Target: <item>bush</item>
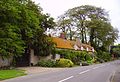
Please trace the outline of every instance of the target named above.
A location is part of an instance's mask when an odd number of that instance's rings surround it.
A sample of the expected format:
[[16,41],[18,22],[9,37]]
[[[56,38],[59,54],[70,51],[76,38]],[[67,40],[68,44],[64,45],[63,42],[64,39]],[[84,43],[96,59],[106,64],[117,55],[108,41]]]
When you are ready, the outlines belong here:
[[47,67],[72,67],[74,65],[72,61],[68,59],[61,58],[61,59],[55,61],[51,60],[42,60],[38,62],[36,66]]
[[93,58],[92,55],[85,51],[80,51],[68,50],[64,50],[60,49],[62,50],[56,50],[56,54],[62,54],[65,59],[70,59],[74,64],[79,65],[81,61],[85,61],[84,62],[86,61],[91,64],[95,61],[93,61],[94,56]]
[[74,65],[72,61],[68,59],[60,58],[62,59],[60,59],[56,61],[56,65],[59,67],[72,67]]
[[37,66],[46,67],[56,67],[56,61],[50,60],[42,60],[38,62]]
[[105,61],[105,62],[110,61],[112,57],[111,56],[108,52],[102,51],[98,51],[97,54],[98,59],[97,60],[101,62],[101,63]]

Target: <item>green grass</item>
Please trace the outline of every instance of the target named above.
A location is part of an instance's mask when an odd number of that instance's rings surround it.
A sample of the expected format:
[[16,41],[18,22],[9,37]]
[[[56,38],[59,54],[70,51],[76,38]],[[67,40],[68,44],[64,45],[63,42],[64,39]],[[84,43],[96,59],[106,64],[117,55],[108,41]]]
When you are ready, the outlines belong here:
[[21,70],[13,69],[11,70],[0,70],[0,80],[3,80],[16,77],[26,75],[25,72],[26,71]]

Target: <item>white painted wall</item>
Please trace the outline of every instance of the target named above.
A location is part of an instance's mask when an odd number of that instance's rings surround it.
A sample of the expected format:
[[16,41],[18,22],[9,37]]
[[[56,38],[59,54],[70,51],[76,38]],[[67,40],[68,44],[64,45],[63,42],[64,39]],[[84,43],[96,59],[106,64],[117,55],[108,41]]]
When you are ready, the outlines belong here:
[[30,63],[34,65],[38,63],[39,59],[39,56],[35,56],[34,54],[34,50],[32,49],[31,48],[30,55],[31,53],[30,58]]
[[55,59],[56,60],[60,59],[60,54],[56,54]]

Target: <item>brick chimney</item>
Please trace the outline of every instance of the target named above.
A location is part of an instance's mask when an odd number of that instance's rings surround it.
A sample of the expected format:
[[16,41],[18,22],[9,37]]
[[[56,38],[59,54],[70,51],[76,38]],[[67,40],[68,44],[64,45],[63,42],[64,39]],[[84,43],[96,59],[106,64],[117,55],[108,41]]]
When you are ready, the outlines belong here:
[[64,32],[62,32],[61,34],[60,32],[60,37],[58,38],[66,39],[66,36]]

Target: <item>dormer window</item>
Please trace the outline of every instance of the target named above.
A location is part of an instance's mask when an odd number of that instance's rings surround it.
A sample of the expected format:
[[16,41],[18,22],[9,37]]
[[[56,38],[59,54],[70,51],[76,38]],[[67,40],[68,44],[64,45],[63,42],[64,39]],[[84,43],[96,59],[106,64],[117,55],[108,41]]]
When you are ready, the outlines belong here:
[[89,51],[89,48],[87,46],[86,50]]
[[92,50],[93,53],[95,51],[93,47]]
[[79,49],[77,45],[74,45],[74,49],[76,50],[80,50]]
[[84,49],[81,45],[81,50],[85,50]]

